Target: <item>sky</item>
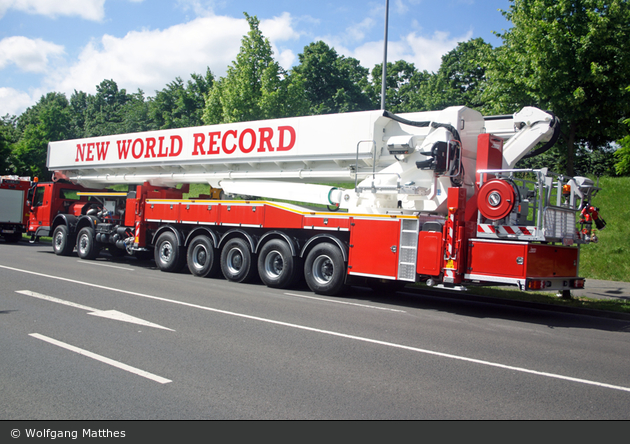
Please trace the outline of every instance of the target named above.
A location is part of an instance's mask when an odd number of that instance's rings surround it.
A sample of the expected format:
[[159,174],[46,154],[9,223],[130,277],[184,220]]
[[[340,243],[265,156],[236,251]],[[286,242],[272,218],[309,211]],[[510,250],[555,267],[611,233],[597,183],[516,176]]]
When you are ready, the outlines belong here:
[[[106,79],[113,79],[119,88],[133,94],[141,89],[148,98],[180,76],[186,83],[192,73],[205,74],[208,67],[217,78],[223,76],[238,54],[242,37],[249,31],[244,12],[259,19],[261,33],[271,41],[275,59],[287,70],[299,63],[298,56],[308,44],[321,40],[336,50],[339,55],[357,58],[363,67],[371,69],[383,60],[386,0],[31,0],[0,0],[0,116],[19,115],[27,108],[36,104],[42,96],[51,91],[64,93],[69,99],[75,90],[96,94],[96,86]],[[439,69],[441,57],[460,42],[479,37],[496,48],[502,42],[493,32],[504,32],[511,25],[499,11],[509,9],[511,0],[389,0],[387,61],[404,60],[413,63],[417,69],[434,72]]]

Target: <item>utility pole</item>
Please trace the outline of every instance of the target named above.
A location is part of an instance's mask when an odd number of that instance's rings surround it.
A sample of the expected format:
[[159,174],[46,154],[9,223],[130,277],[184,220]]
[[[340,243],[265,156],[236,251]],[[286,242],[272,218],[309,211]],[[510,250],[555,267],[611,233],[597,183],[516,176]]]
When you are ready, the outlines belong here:
[[383,59],[382,78],[381,101],[381,109],[385,111],[386,105],[386,88],[387,66],[387,57],[388,35],[388,20],[389,0],[386,0],[385,22],[384,41],[384,52]]

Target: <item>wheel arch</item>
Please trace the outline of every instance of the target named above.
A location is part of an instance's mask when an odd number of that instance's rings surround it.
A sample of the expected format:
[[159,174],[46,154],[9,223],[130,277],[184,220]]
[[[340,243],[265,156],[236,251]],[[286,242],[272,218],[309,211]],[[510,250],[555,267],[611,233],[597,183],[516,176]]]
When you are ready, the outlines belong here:
[[348,248],[346,244],[340,239],[334,236],[327,234],[323,233],[314,236],[309,239],[305,243],[300,252],[300,257],[304,258],[313,247],[321,243],[327,242],[336,244],[341,251],[345,263],[349,262],[348,261]]
[[244,230],[240,229],[232,229],[223,234],[219,242],[218,247],[220,249],[222,249],[226,242],[233,238],[239,237],[243,239],[249,244],[252,254],[256,254],[258,247],[258,240],[255,236],[248,232]]
[[160,235],[168,231],[172,232],[175,236],[177,240],[179,248],[185,245],[185,239],[181,231],[176,227],[172,225],[163,225],[156,230],[152,237],[151,241],[151,245],[155,245],[156,241],[158,240]]
[[68,214],[62,214],[55,215],[50,231],[51,233],[54,232],[55,228],[60,225],[64,225],[68,227],[70,233],[77,232],[76,227],[78,218],[76,216]]
[[258,240],[255,253],[258,253],[261,247],[267,242],[273,239],[277,239],[284,240],[288,244],[291,251],[292,256],[301,256],[298,241],[293,238],[287,234],[278,230],[274,230],[266,233]]
[[213,246],[214,248],[218,248],[220,241],[220,237],[211,229],[207,227],[199,227],[191,231],[186,237],[183,246],[188,247],[190,243],[193,239],[199,235],[205,235],[212,240]]
[[90,215],[86,215],[78,218],[75,226],[73,231],[78,233],[82,228],[89,227],[96,230],[96,226],[99,222],[99,219],[97,217]]

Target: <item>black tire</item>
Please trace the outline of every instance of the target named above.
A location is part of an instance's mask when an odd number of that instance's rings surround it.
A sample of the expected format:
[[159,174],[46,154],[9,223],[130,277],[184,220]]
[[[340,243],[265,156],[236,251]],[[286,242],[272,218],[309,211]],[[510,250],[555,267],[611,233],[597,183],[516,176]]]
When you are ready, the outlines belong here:
[[345,286],[346,267],[342,253],[338,247],[329,243],[322,243],[315,246],[308,254],[305,262],[304,271],[304,277],[309,288],[315,293],[325,295],[337,295]]
[[228,241],[221,251],[221,260],[220,264],[222,273],[227,280],[233,282],[250,282],[254,277],[256,273],[256,265],[252,254],[246,241],[240,238],[235,238]]
[[193,275],[199,277],[215,277],[218,273],[220,269],[220,263],[219,261],[211,239],[207,236],[203,235],[199,235],[194,238],[188,246],[187,257],[188,268]]
[[52,247],[55,254],[62,256],[67,256],[71,254],[73,250],[75,245],[75,241],[70,235],[68,227],[64,225],[58,225],[53,232],[52,241]]
[[294,284],[300,276],[301,270],[298,263],[299,259],[292,255],[290,247],[286,242],[279,239],[274,239],[264,244],[260,251],[258,261],[258,273],[263,283],[269,287],[276,288],[287,288]]
[[166,272],[180,272],[184,265],[185,257],[183,250],[179,245],[176,235],[170,231],[164,231],[159,237],[155,245],[154,254],[154,260],[159,270]]
[[76,247],[78,256],[82,259],[92,260],[96,258],[100,251],[100,250],[95,239],[95,233],[93,228],[89,227],[83,227],[79,232],[77,236]]

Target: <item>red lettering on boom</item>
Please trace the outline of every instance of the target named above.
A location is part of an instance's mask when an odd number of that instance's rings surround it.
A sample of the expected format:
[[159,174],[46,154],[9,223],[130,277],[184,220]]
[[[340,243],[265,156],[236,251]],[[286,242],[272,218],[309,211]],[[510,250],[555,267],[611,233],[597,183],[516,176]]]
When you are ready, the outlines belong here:
[[92,142],[87,144],[87,151],[85,160],[88,161],[94,161],[93,148],[94,150],[95,145],[96,144]]
[[83,144],[83,147],[81,144],[77,144],[77,148],[75,162],[84,161],[85,149],[85,144]]
[[271,140],[273,136],[273,129],[269,127],[263,127],[259,129],[260,139],[260,143],[259,147],[257,151],[260,152],[264,152],[266,147],[268,151],[272,152],[274,149],[271,143]]
[[205,153],[203,146],[203,144],[205,140],[205,135],[202,133],[195,133],[194,135],[193,133],[194,141],[193,150],[192,155],[195,156],[200,154],[204,155]]
[[210,132],[209,135],[209,146],[207,155],[208,154],[217,154],[221,151],[220,150],[218,143],[220,141],[216,140],[221,138],[221,132]]
[[[134,140],[132,148],[132,156],[136,159],[140,158],[142,156],[144,149],[144,141],[140,138],[138,138]],[[139,150],[137,153],[136,148],[139,144]]]
[[[119,159],[127,159],[129,151],[132,142],[130,138],[129,140],[117,140],[118,151],[118,155]],[[121,144],[122,141],[122,146]]]
[[[244,153],[248,153],[252,151],[256,144],[256,135],[253,129],[246,129],[242,131],[242,132],[239,138],[239,146],[240,150]],[[245,138],[246,134],[250,136],[250,143],[249,147],[245,147]]]
[[222,147],[223,151],[227,154],[232,154],[235,150],[237,146],[235,143],[232,147],[232,148],[228,149],[227,146],[227,136],[230,135],[236,138],[237,134],[237,130],[229,130],[227,131],[226,131],[222,141]]
[[157,157],[167,157],[168,153],[168,147],[163,147],[163,142],[165,137],[161,136],[163,137],[159,137],[159,148]]
[[[154,157],[152,158],[156,157],[154,150],[154,149],[156,145],[156,139],[154,138],[147,138],[146,141],[147,142],[146,149],[145,158]],[[149,152],[150,153],[152,154],[150,156]]]
[[[179,156],[182,150],[183,146],[183,141],[180,135],[174,135],[170,137],[171,141],[171,150],[169,155],[170,157],[174,157]],[[175,147],[176,143],[174,142],[177,142],[179,146],[178,145],[177,151]]]
[[[287,151],[292,149],[295,144],[296,140],[296,133],[294,128],[290,126],[279,126],[278,129],[280,133],[278,151]],[[290,140],[285,144],[285,132],[288,132],[290,136]]]
[[97,158],[99,161],[107,159],[106,158],[108,149],[110,142],[108,141],[106,142],[97,142],[96,145],[97,154]]

